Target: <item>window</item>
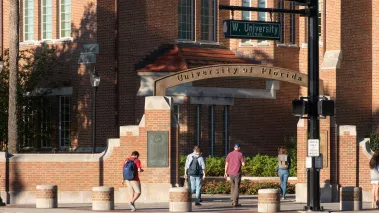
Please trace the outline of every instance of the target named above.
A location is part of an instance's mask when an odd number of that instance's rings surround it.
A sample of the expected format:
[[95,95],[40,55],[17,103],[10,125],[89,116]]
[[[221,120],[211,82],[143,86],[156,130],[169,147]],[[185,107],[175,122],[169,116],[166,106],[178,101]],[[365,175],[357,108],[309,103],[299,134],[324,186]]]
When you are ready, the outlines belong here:
[[217,8],[217,0],[202,0],[201,3],[201,40],[206,41],[216,41],[216,37],[217,33],[216,34],[217,18],[216,12]]
[[174,109],[173,114],[177,120],[178,124],[179,122],[179,105],[174,105]]
[[60,0],[60,38],[64,38],[71,37],[71,0]]
[[23,112],[23,130],[22,128],[23,136],[23,143],[21,144],[21,148],[33,148],[36,137],[36,130],[35,125],[34,125],[37,120],[37,113],[36,107],[33,107],[36,101],[32,100],[27,100],[26,106],[22,106]]
[[[258,21],[266,21],[266,13],[264,12],[258,12]],[[261,8],[265,8],[266,6],[266,0],[258,0],[258,7]],[[263,42],[265,40],[258,40],[259,43]]]
[[[242,20],[249,20],[250,22],[251,18],[251,14],[250,11],[242,11]],[[251,6],[250,1],[252,0],[242,0],[242,6],[246,7],[250,7]],[[242,39],[241,42],[244,43],[250,42],[250,40],[248,39]]]
[[34,0],[24,0],[24,15],[23,13],[24,17],[24,41],[30,41],[34,40]]
[[43,148],[52,147],[51,141],[51,98],[48,97],[38,98],[33,97],[28,100],[22,108],[23,116],[22,115],[23,120],[22,124],[23,124],[21,132],[23,133],[23,142],[20,147],[23,149],[33,148],[31,147],[37,148],[41,147]]
[[42,99],[42,105],[41,103],[42,108],[41,119],[41,147],[43,148],[47,148],[52,147],[51,132],[51,107],[51,99],[49,98],[46,98]]
[[[266,21],[266,13],[264,12],[258,12],[258,21]],[[266,6],[266,0],[258,0],[258,7],[261,8],[265,8]]]
[[178,24],[178,36],[180,40],[194,40],[194,32],[193,28],[194,22],[194,5],[193,0],[179,0],[178,13],[179,17]]
[[[296,15],[292,14],[290,16],[290,42],[291,44],[295,44],[296,40],[296,34],[295,36],[296,30],[296,23],[295,16]],[[295,3],[293,2],[290,3],[290,8],[291,10],[295,10]]]
[[[279,42],[282,43],[284,43],[284,32],[283,34],[284,30],[283,32],[284,20],[284,15],[285,14],[281,13],[279,15],[279,20],[281,28],[281,33]],[[279,0],[278,5],[279,3],[279,9],[284,9],[284,0]]]
[[52,39],[52,0],[42,0],[42,39]]
[[70,97],[66,96],[60,96],[59,111],[60,115],[59,124],[60,146],[61,147],[68,147],[70,144],[70,126],[71,122],[70,117],[70,101],[71,103]]
[[214,156],[215,136],[215,107],[216,106],[213,105],[209,106],[209,124],[208,122],[209,128],[208,134],[210,146],[210,155],[213,156]]
[[322,16],[323,6],[323,2],[321,1],[319,1],[319,6],[318,11],[319,9],[318,18],[318,34],[320,38],[322,34]]

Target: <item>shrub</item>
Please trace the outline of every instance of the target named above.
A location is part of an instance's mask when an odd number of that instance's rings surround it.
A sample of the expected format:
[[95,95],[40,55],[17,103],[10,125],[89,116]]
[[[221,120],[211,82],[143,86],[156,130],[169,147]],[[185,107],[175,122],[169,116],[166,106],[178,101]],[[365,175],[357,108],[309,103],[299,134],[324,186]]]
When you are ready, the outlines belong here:
[[375,152],[375,151],[379,149],[379,134],[374,132],[370,134],[370,146],[371,150]]
[[295,136],[285,137],[285,144],[287,145],[289,154],[291,159],[291,163],[290,174],[291,177],[296,177],[297,175],[297,139]]
[[[253,157],[246,157],[246,166],[242,168],[242,176],[259,177],[273,177],[277,176],[276,171],[276,167],[278,164],[277,156],[271,156],[258,154]],[[226,157],[206,157],[206,176],[223,176],[224,174],[225,161]],[[293,137],[285,137],[285,143],[287,146],[291,160],[290,177],[296,177],[297,173],[297,142],[296,137],[292,136]],[[181,156],[180,163],[180,175],[183,176],[184,174],[184,169],[186,158],[186,156]],[[379,141],[379,135],[378,138]]]
[[[258,190],[261,189],[269,188],[280,189],[280,187],[279,183],[265,182],[254,182],[250,180],[243,180],[241,183],[240,188],[240,192],[241,194],[250,195],[254,195],[258,194]],[[204,194],[230,194],[231,184],[229,181],[221,181],[219,182],[214,181],[203,184],[202,190]],[[287,193],[290,194],[294,194],[295,192],[295,185],[293,184],[287,184]]]

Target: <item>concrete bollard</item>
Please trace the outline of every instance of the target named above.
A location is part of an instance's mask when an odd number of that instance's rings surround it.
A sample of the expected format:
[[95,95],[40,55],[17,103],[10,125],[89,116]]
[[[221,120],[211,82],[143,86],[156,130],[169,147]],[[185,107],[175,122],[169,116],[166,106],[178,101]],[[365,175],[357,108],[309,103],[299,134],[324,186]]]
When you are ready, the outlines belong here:
[[37,185],[36,187],[37,191],[36,200],[36,208],[56,208],[58,207],[57,190],[57,185]]
[[362,188],[360,187],[341,187],[340,190],[340,210],[343,211],[357,211],[362,210]]
[[92,210],[104,210],[102,211],[109,210],[114,210],[114,189],[113,187],[101,186],[99,187],[93,187],[92,190]]
[[173,188],[170,188],[169,191],[169,212],[191,212],[192,210],[192,201],[191,203],[192,196],[189,190],[189,188],[185,187],[177,187]]
[[280,191],[277,189],[259,189],[258,192],[258,212],[271,213],[279,212],[280,210]]

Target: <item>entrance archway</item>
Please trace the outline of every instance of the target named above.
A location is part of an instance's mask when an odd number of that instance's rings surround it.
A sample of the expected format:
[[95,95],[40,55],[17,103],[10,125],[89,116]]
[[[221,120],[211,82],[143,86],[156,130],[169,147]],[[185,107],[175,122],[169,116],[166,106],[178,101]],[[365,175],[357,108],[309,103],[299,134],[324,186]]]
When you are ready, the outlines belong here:
[[[154,96],[166,96],[166,89],[175,86],[187,83],[205,79],[227,77],[252,77],[283,81],[299,85],[304,87],[308,87],[308,75],[287,69],[262,65],[250,64],[218,64],[220,65],[205,66],[186,70],[169,75],[155,80],[154,85]],[[323,95],[323,83],[320,79],[320,95]]]

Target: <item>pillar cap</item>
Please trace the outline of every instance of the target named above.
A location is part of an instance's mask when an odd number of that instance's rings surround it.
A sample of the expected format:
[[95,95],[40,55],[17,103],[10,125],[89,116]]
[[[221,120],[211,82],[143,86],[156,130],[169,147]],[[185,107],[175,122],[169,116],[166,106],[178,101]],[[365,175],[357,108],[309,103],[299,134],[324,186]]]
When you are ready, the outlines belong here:
[[100,187],[92,187],[92,191],[113,191],[114,189],[114,187],[102,186],[98,186]]
[[52,189],[56,189],[57,187],[57,185],[51,185],[47,184],[45,185],[37,185],[36,188],[37,190]]
[[172,188],[171,189],[170,187],[169,192],[188,192],[189,190],[189,188],[185,187],[174,187]]
[[279,190],[277,189],[259,189],[258,192],[258,194],[266,194],[279,193]]

